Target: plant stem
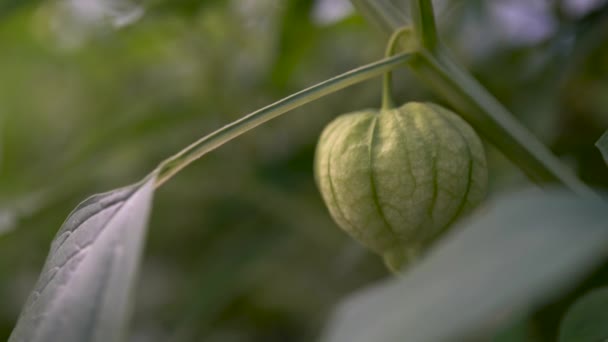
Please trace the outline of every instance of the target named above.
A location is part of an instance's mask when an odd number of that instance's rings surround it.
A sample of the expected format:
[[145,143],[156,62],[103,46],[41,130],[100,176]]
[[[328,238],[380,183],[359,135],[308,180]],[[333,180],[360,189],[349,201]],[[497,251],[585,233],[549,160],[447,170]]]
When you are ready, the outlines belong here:
[[411,14],[414,25],[414,30],[422,47],[423,47],[429,51],[434,51],[438,44],[439,40],[436,27],[432,1],[430,0],[411,0]]
[[[404,48],[405,52],[413,52],[418,48],[414,45],[411,38],[412,29],[409,27],[403,27],[392,34],[387,45],[385,52],[385,58],[393,56],[396,52],[400,38],[405,35],[407,39],[407,41]],[[394,104],[392,96],[392,71],[386,71],[383,77],[382,96],[382,109],[389,109],[394,107]]]
[[581,181],[554,156],[549,149],[524,127],[489,93],[450,58],[442,47],[438,46],[434,53],[424,51],[417,53],[408,63],[413,71],[419,75],[422,80],[426,81],[454,107],[464,119],[506,156],[523,170],[529,178],[539,184],[559,182],[582,196],[591,197],[597,197],[594,191],[588,187]]
[[[576,193],[586,197],[599,197],[596,193],[574,175],[550,150],[522,125],[480,84],[462,67],[457,64],[441,43],[437,33],[431,0],[411,0],[411,8],[414,31],[420,47],[414,57],[408,63],[411,69],[437,93],[447,100],[461,116],[473,126],[479,134],[492,143],[533,181],[540,185],[558,182],[569,188]],[[369,12],[367,16],[372,20],[385,21],[384,23],[376,23],[381,27],[396,27],[393,22],[386,21],[387,17],[395,17],[394,13],[388,13],[387,0],[357,0],[359,7]],[[376,6],[365,6],[373,2]]]
[[259,125],[300,106],[347,87],[371,78],[378,76],[403,64],[410,59],[412,53],[401,53],[391,57],[380,60],[352,70],[312,86],[249,114],[240,119],[221,128],[195,142],[175,155],[162,162],[154,172],[158,173],[156,187],[161,185],[198,158]]

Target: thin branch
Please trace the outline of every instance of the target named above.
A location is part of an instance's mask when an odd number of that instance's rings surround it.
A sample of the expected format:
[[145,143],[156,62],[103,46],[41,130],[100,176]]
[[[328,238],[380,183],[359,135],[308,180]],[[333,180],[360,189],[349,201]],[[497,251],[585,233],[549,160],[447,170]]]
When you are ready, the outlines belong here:
[[158,175],[156,187],[160,186],[184,168],[205,154],[261,124],[289,111],[327,95],[365,80],[378,76],[403,64],[411,57],[411,53],[402,53],[366,65],[352,70],[322,82],[289,96],[270,105],[253,112],[238,120],[225,126],[195,142],[178,153],[161,163],[158,167]]

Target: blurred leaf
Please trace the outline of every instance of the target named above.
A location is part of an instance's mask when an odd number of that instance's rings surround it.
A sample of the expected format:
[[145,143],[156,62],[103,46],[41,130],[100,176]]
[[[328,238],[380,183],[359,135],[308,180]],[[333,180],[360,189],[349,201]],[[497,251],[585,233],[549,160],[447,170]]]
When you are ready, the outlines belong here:
[[608,166],[608,131],[606,131],[600,138],[596,143],[597,148],[599,149],[602,154],[603,157],[607,164]]
[[535,307],[551,298],[557,293],[569,288],[582,276],[588,273],[607,256],[608,232],[608,207],[605,202],[583,199],[563,190],[543,192],[537,190],[512,194],[497,200],[488,208],[483,209],[443,240],[422,260],[399,279],[394,279],[351,296],[340,307],[326,333],[324,341],[337,342],[373,341],[377,342],[405,340],[412,341],[435,341],[452,340],[495,331],[517,315]]
[[20,341],[118,341],[123,337],[130,312],[131,292],[143,246],[153,194],[155,177],[151,177],[144,182],[106,193],[93,196],[81,203],[69,216],[53,240],[50,251],[40,277],[23,310],[9,341],[15,342]]
[[491,340],[494,342],[534,342],[539,341],[539,337],[536,331],[532,320],[528,319],[519,319],[509,325],[505,328],[498,332],[496,336]]
[[560,327],[559,342],[595,342],[608,340],[608,287],[604,287],[590,292],[574,303],[565,316]]
[[[376,26],[379,30],[388,35],[400,27],[404,26],[409,23],[409,13],[406,8],[401,8],[397,6],[390,0],[379,0],[375,1],[363,0],[351,0],[354,6],[362,15],[366,20]],[[409,5],[409,1],[403,2],[403,4]]]
[[0,17],[7,16],[11,14],[15,11],[20,9],[23,7],[30,6],[36,4],[40,2],[39,0],[5,0],[0,2]]
[[3,171],[3,167],[4,149],[4,132],[3,117],[0,117],[0,175],[2,175]]
[[311,13],[314,5],[314,1],[302,0],[285,1],[285,7],[281,23],[280,33],[277,46],[278,52],[276,59],[273,64],[273,72],[271,76],[273,84],[279,89],[285,86],[294,69],[300,64],[300,61],[314,46],[315,41],[318,37],[318,28],[313,23],[311,19]]

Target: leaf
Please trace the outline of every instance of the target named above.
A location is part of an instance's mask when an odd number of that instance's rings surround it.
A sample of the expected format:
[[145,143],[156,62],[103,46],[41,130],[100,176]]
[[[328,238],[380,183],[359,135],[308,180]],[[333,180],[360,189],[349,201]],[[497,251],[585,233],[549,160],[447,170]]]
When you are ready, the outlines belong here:
[[608,129],[600,138],[596,143],[596,146],[600,151],[607,165],[608,165]]
[[351,296],[340,306],[324,336],[324,341],[335,342],[373,341],[377,342],[412,341],[453,341],[495,331],[511,319],[545,302],[558,293],[569,288],[601,262],[608,255],[608,205],[602,200],[582,199],[565,191],[553,190],[541,193],[537,190],[508,195],[497,200],[489,207],[479,211],[470,219],[456,228],[420,261],[399,279],[390,280]]
[[123,338],[130,313],[130,299],[141,256],[153,194],[155,177],[150,177],[143,182],[106,193],[93,196],[81,203],[68,217],[52,242],[49,254],[34,290],[30,295],[9,340],[10,342],[57,341],[67,342],[76,341],[99,341],[107,342],[118,341]]
[[560,327],[559,342],[591,342],[604,341],[608,340],[608,287],[604,287],[590,292],[577,301],[568,311],[564,318]]
[[[382,32],[389,35],[397,29],[410,23],[409,13],[408,11],[409,7],[405,8],[397,6],[391,0],[351,0],[351,2],[356,9],[361,13],[366,20],[377,27]],[[410,4],[407,2],[402,2],[402,4]]]
[[536,342],[540,340],[540,338],[535,330],[534,323],[530,318],[523,319],[519,318],[519,319],[514,321],[509,324],[504,328],[500,329],[496,335],[492,338],[491,342]]
[[277,44],[277,53],[273,65],[271,80],[278,89],[283,89],[286,85],[296,67],[302,63],[302,59],[308,57],[307,55],[315,45],[315,41],[319,36],[318,28],[313,22],[311,18],[311,13],[316,2],[304,0],[292,0],[284,3],[284,7],[281,19]]

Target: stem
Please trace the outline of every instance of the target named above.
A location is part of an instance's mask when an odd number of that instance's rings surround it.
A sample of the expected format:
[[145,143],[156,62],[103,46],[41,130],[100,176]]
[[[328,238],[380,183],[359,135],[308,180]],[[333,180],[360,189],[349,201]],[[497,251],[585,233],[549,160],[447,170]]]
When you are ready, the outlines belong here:
[[453,62],[442,47],[438,47],[434,54],[427,52],[416,53],[409,63],[410,67],[458,110],[460,115],[467,121],[481,134],[524,171],[529,178],[539,184],[559,182],[578,194],[588,197],[597,197],[594,191],[589,188],[564,166],[558,158],[532,134],[524,127],[486,90],[474,79]]
[[411,14],[416,34],[421,45],[426,49],[433,52],[436,48],[439,40],[436,27],[432,1],[430,0],[413,0],[411,3]]
[[[394,104],[392,96],[392,71],[385,72],[383,77],[382,96],[382,109],[389,109],[394,107]],[[392,34],[387,45],[385,52],[385,58],[388,58],[395,54],[396,50],[398,46],[398,41],[404,34],[411,33],[411,27],[403,27]],[[413,51],[412,50],[408,41],[407,52]]]
[[380,60],[352,70],[312,86],[249,114],[238,120],[233,122],[198,140],[175,155],[162,162],[155,171],[158,175],[155,187],[159,187],[185,167],[205,154],[261,124],[270,120],[284,113],[332,93],[365,80],[378,76],[403,64],[410,59],[412,53],[401,53],[391,57]]
[[[598,198],[597,194],[574,175],[556,156],[522,125],[480,84],[463,68],[457,65],[442,45],[437,33],[431,0],[411,0],[411,12],[414,23],[414,31],[420,47],[408,64],[422,79],[431,85],[432,89],[446,99],[459,113],[468,122],[482,135],[493,144],[531,179],[540,185],[547,182],[560,182],[575,192],[584,196]],[[395,26],[392,20],[386,19],[395,17],[388,4],[391,0],[351,0],[368,12],[368,18],[373,21],[382,21],[377,25],[383,28]]]

